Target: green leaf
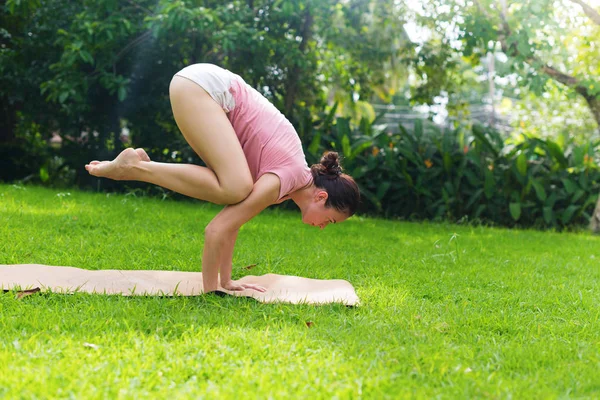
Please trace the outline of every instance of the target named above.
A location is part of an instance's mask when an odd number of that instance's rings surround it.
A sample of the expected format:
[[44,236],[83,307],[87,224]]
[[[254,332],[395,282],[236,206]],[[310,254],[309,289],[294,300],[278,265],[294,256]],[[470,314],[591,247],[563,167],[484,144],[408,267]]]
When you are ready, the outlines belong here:
[[118,88],[118,97],[119,101],[124,101],[127,95],[127,91],[126,87],[122,86]]
[[338,138],[342,138],[346,135],[350,135],[350,132],[349,119],[347,118],[338,117],[336,121],[336,128],[337,136]]
[[547,196],[546,192],[542,184],[538,181],[532,179],[531,182],[533,186],[536,193],[537,198],[542,202],[546,200]]
[[527,172],[527,159],[526,154],[522,152],[517,158],[516,162],[517,166],[517,169],[522,176],[526,176]]
[[414,122],[414,133],[417,140],[418,142],[423,135],[423,124],[422,120],[418,119],[417,118]]
[[61,92],[58,99],[61,104],[65,102],[69,95],[69,92],[68,92],[64,91],[66,92]]
[[550,207],[553,208],[557,200],[557,196],[555,192],[552,192],[547,198],[545,202],[545,205]]
[[584,158],[586,153],[587,153],[589,146],[589,144],[581,146],[579,146],[574,148],[572,153],[573,155],[573,165],[577,167],[578,166],[582,166],[584,163]]
[[47,165],[45,165],[41,167],[39,171],[40,180],[45,183],[46,182],[49,180],[49,176],[48,169]]
[[343,153],[346,158],[350,158],[352,156],[352,152],[348,135],[344,135],[341,141]]
[[554,159],[563,168],[567,168],[568,166],[568,162],[564,155],[562,150],[559,145],[551,140],[548,139],[546,142],[547,145],[551,155]]
[[358,146],[355,142],[355,148],[352,149],[352,154],[350,158],[351,159],[353,159],[365,150],[372,147],[373,146],[373,142],[372,141],[369,141],[358,144]]
[[587,190],[589,186],[589,179],[587,173],[583,172],[582,172],[579,176],[578,182],[581,187],[582,188]]
[[474,192],[474,193],[470,198],[465,207],[467,210],[471,208],[474,203],[480,199],[483,193],[483,189],[478,189],[478,190]]
[[83,61],[84,61],[89,64],[93,64],[94,62],[93,58],[89,52],[85,50],[81,50],[79,53],[79,54]]
[[576,190],[571,200],[571,203],[575,203],[581,199],[585,194],[586,192],[583,190],[579,189],[577,190]]
[[335,102],[328,114],[326,118],[323,122],[323,126],[325,129],[329,129],[327,128],[330,127],[338,107],[339,103],[340,102]]
[[482,128],[478,125],[474,125],[472,129],[472,133],[476,138],[480,142],[492,152],[495,157],[498,157],[499,153],[485,135],[485,134]]
[[318,131],[317,132],[313,137],[311,142],[309,146],[308,145],[308,150],[312,155],[316,156],[318,153],[321,141],[321,133],[322,132]]
[[479,218],[479,217],[481,214],[487,207],[485,204],[480,204],[482,205],[479,205],[475,213],[475,218]]
[[513,220],[518,221],[521,215],[521,203],[513,202],[512,201],[509,205],[509,207],[510,213],[513,219]]
[[469,183],[469,184],[475,187],[476,187],[480,186],[481,182],[479,178],[471,171],[470,170],[466,170],[464,171],[464,175]]
[[452,158],[448,152],[447,152],[443,154],[443,159],[444,167],[447,172],[450,172],[452,168]]
[[391,182],[389,181],[385,181],[387,182],[384,182],[380,185],[379,186],[377,191],[376,196],[378,200],[382,200],[385,195],[389,189],[391,185]]
[[575,212],[580,207],[573,205],[569,205],[563,213],[561,220],[563,224],[566,224],[570,222]]
[[402,174],[406,180],[410,188],[414,187],[414,182],[412,178],[406,171],[407,170],[403,170],[402,173]]
[[551,207],[545,206],[547,207],[543,207],[543,217],[545,222],[549,224],[552,222],[553,218],[553,212],[552,207]]
[[579,188],[576,182],[573,181],[567,178],[563,178],[565,179],[562,179],[563,184],[568,194],[572,194]]

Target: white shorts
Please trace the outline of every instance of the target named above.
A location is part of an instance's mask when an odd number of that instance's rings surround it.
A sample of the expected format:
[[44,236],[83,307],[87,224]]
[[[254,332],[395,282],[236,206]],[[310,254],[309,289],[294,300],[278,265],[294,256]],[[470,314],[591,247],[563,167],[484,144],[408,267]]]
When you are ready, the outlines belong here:
[[235,76],[232,72],[215,65],[206,63],[200,63],[188,66],[176,73],[175,76],[180,76],[188,79],[194,82],[203,88],[221,107],[227,113],[235,108],[235,99],[230,91],[231,83]]

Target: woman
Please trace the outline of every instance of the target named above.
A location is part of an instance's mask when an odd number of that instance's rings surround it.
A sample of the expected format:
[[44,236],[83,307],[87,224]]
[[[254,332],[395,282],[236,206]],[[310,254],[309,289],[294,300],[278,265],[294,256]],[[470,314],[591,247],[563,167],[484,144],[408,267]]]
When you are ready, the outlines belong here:
[[188,196],[226,206],[205,228],[205,242],[202,263],[204,291],[210,292],[218,289],[219,271],[221,287],[234,291],[249,289],[261,291],[266,290],[258,285],[239,284],[231,278],[233,251],[239,228],[265,208],[289,199],[293,200],[302,211],[302,222],[323,229],[330,223],[342,222],[355,213],[359,200],[359,190],[353,179],[340,171],[337,153],[327,153],[320,163],[308,168],[299,138],[292,125],[271,103],[236,74],[211,64],[196,64],[184,68],[173,77],[169,89],[172,108],[176,122],[187,142],[208,166],[152,162],[143,149],[126,149],[112,161],[92,161],[84,167],[91,175],[118,180],[134,180],[152,183]]

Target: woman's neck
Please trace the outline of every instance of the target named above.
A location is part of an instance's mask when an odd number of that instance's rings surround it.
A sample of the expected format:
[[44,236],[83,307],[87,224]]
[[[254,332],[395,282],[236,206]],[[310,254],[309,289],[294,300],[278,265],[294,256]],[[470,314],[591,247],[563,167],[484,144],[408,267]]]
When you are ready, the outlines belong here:
[[294,192],[289,195],[290,199],[293,200],[296,205],[300,208],[301,212],[304,212],[306,208],[310,203],[314,195],[315,185],[312,183],[305,187]]

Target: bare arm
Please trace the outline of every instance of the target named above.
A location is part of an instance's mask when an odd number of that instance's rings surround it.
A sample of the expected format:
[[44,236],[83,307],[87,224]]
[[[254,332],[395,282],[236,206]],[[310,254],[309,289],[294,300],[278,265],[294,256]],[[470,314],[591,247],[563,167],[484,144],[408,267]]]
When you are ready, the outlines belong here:
[[279,193],[280,183],[279,178],[275,175],[268,173],[260,178],[255,184],[253,190],[247,198],[238,204],[226,206],[208,225],[205,230],[205,240],[202,265],[204,292],[217,291],[219,270],[221,274],[221,286],[226,289],[239,290],[244,288],[236,288],[231,278],[231,263],[237,232],[241,226],[277,200]]

